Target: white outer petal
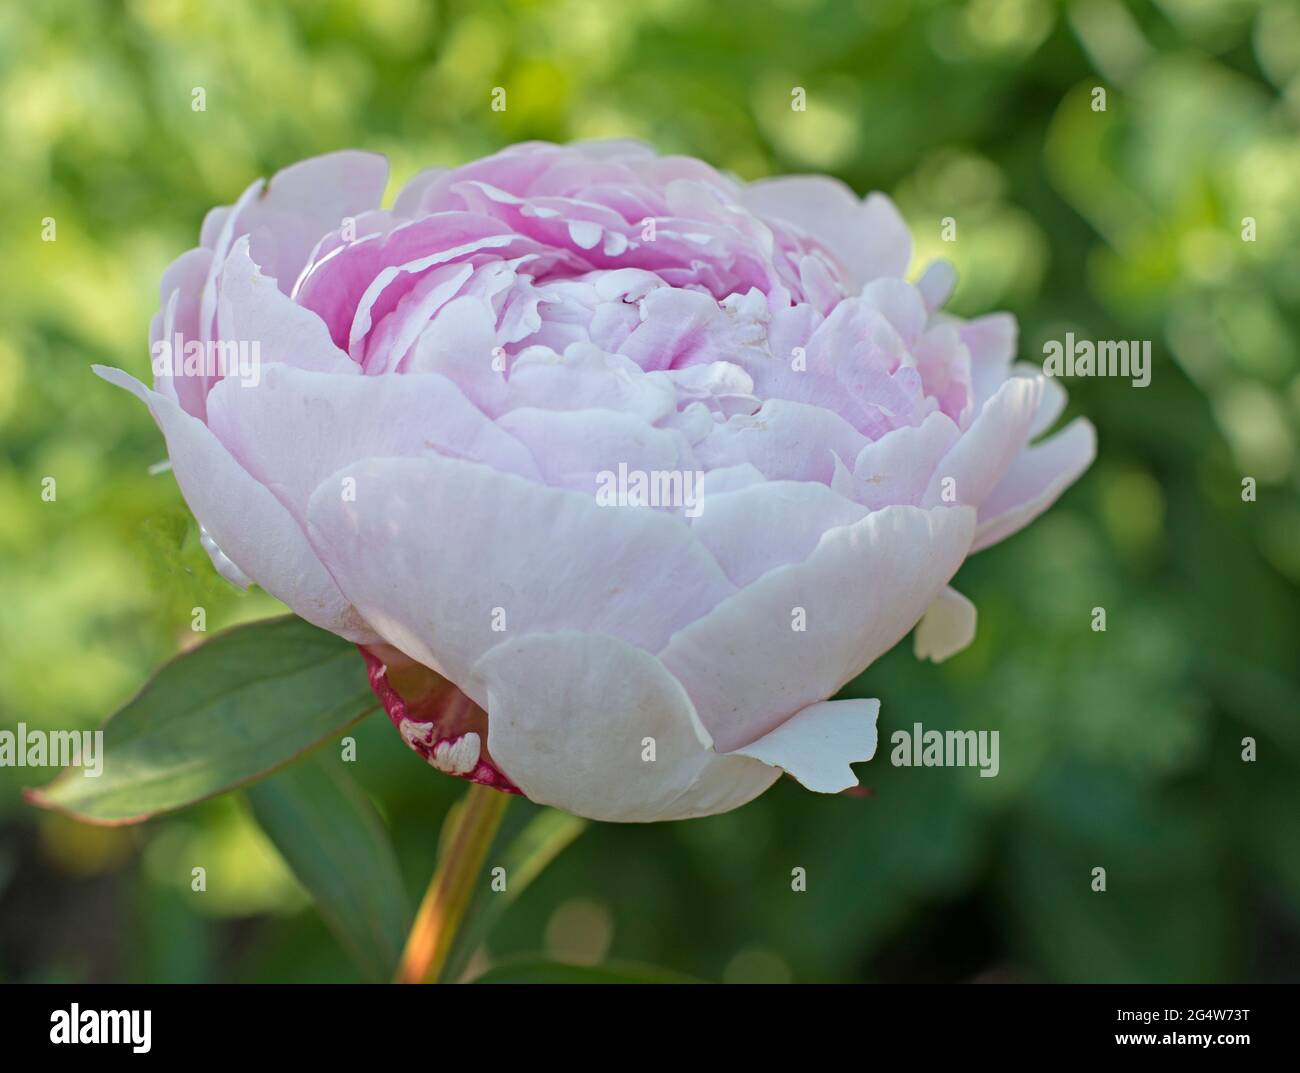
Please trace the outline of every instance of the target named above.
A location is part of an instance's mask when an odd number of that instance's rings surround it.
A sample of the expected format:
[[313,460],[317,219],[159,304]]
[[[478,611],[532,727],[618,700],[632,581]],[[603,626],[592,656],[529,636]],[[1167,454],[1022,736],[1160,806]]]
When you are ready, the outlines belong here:
[[[649,822],[708,815],[736,808],[765,791],[780,774],[772,766],[744,756],[720,756],[709,749],[709,738],[682,687],[653,655],[609,636],[565,631],[514,638],[488,651],[474,667],[474,677],[487,683],[488,749],[494,763],[532,800],[600,821]],[[655,760],[643,760],[647,737],[654,740]]]
[[806,707],[761,738],[726,755],[746,756],[785,770],[808,789],[822,793],[838,793],[859,783],[849,764],[870,760],[874,755],[877,743],[877,720],[880,704],[877,699],[845,699],[820,702]]
[[914,657],[940,663],[961,651],[972,643],[976,633],[977,611],[975,606],[967,597],[947,586],[929,607],[914,632]]

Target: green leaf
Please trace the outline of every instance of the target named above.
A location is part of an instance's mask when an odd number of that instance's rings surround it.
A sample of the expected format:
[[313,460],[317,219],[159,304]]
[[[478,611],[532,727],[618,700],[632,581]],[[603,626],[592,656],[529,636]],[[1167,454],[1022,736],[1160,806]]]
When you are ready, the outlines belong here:
[[506,890],[478,898],[478,906],[473,916],[464,926],[443,975],[444,980],[458,980],[474,951],[479,948],[508,909],[555,858],[586,829],[587,820],[547,808],[531,819],[508,846],[502,858],[492,865],[504,867],[507,880]]
[[87,776],[81,768],[68,768],[43,789],[24,791],[29,801],[87,822],[113,826],[132,823],[209,798],[262,777],[363,718],[377,707],[360,657],[352,644],[290,615],[229,629],[167,663],[136,697],[104,723],[101,773],[98,777]]
[[247,795],[257,820],[315,901],[323,919],[366,975],[375,981],[388,981],[395,971],[411,921],[411,911],[388,832],[370,800],[336,758],[319,754],[249,788]]
[[527,957],[501,962],[475,978],[472,983],[542,983],[597,984],[698,983],[703,982],[659,967],[628,962],[611,962],[595,966],[580,965],[554,961],[538,957]]

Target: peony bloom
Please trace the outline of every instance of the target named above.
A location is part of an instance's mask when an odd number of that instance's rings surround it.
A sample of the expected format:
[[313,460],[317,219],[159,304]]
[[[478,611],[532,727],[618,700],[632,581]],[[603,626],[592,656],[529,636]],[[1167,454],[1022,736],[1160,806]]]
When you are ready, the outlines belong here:
[[698,161],[622,142],[572,145],[524,144],[460,168],[419,173],[384,210],[387,165],[379,156],[345,151],[295,164],[205,219],[200,244],[167,268],[153,329],[155,388],[113,369],[98,372],[144,399],[165,436],[175,475],[217,567],[236,583],[254,581],[308,620],[363,646],[374,687],[406,742],[436,767],[595,819],[641,821],[701,816],[741,806],[786,772],[810,789],[831,793],[856,784],[850,764],[874,755],[878,700],[827,700],[915,626],[917,655],[944,659],[974,636],[975,608],[947,585],[967,555],[1008,536],[1045,509],[1092,461],[1095,434],[1083,419],[1038,443],[1063,410],[1064,392],[1031,366],[1013,365],[1016,323],[1002,314],[964,322],[940,313],[954,280],[941,263],[907,283],[911,237],[892,203],[877,193],[862,201],[834,179],[801,176],[740,184]]

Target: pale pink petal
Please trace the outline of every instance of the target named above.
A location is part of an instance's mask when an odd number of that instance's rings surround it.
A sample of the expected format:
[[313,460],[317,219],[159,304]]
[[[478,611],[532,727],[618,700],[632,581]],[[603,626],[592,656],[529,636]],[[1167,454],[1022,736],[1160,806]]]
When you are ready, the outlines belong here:
[[500,354],[496,345],[495,321],[490,306],[478,297],[465,295],[448,302],[422,331],[408,359],[400,371],[408,375],[423,373],[438,373],[454,381],[474,404],[492,417],[500,413],[507,407],[508,394],[503,362],[498,361]]
[[349,353],[361,361],[370,376],[398,370],[418,338],[440,310],[456,297],[474,273],[474,265],[467,263],[454,263],[433,268],[407,293],[373,331],[359,333],[349,339]]
[[[309,498],[327,477],[352,463],[371,457],[410,457],[438,453],[479,462],[535,479],[539,472],[528,450],[468,402],[452,382],[438,375],[341,376],[272,365],[264,370],[263,382],[253,389],[231,378],[217,385],[209,395],[208,418],[211,429],[248,471],[272,491],[300,522],[305,524]],[[285,421],[285,414],[304,414],[305,421]]]
[[955,424],[945,414],[935,411],[918,425],[897,428],[862,448],[855,459],[851,473],[839,475],[838,490],[873,510],[893,504],[920,505],[931,478],[940,462],[960,436]]
[[971,376],[977,409],[995,394],[1007,378],[1017,346],[1018,328],[1015,318],[1008,313],[996,313],[958,323],[959,334],[971,356]]
[[1042,396],[1044,379],[1013,377],[1007,381],[983,407],[968,430],[958,440],[936,467],[922,501],[927,505],[950,502],[979,506],[1003,477],[1026,442]]
[[306,620],[358,643],[373,643],[379,639],[342,594],[313,552],[300,525],[270,491],[244,470],[217,437],[203,424],[166,397],[152,391],[121,370],[94,365],[96,374],[145,401],[166,439],[173,472],[190,509],[222,553],[246,575]]
[[[714,559],[692,534],[689,525],[665,512],[635,507],[601,507],[592,495],[550,488],[475,463],[427,457],[374,459],[355,464],[327,479],[313,496],[308,510],[310,539],[345,592],[386,640],[418,661],[435,668],[482,705],[482,684],[469,675],[474,662],[490,648],[522,634],[577,628],[616,637],[649,651],[659,651],[677,629],[699,618],[735,590]],[[355,479],[356,501],[345,502],[338,493],[340,479]]]
[[658,154],[654,148],[643,141],[627,138],[597,139],[579,140],[569,144],[570,149],[592,159],[606,161],[652,160],[657,158]]
[[813,405],[777,399],[768,401],[753,415],[737,415],[716,426],[709,436],[696,447],[696,456],[705,467],[711,469],[750,463],[771,480],[817,481],[829,485],[834,473],[834,457],[855,458],[868,441],[842,417]]
[[225,343],[256,343],[262,364],[282,363],[301,369],[350,376],[358,375],[361,369],[333,343],[325,325],[316,314],[299,306],[281,292],[273,278],[262,274],[250,257],[247,238],[239,238],[232,247],[220,273],[218,293],[218,338]]
[[602,409],[558,411],[526,407],[512,409],[498,419],[498,425],[531,451],[538,462],[543,481],[550,486],[572,489],[595,497],[602,486],[602,475],[617,475],[620,467],[643,474],[693,474],[699,470],[685,438],[675,429],[655,427],[634,414]]
[[1031,440],[1037,438],[1053,426],[1065,408],[1068,400],[1066,391],[1057,379],[1045,375],[1040,367],[1028,362],[1020,362],[1012,366],[1010,375],[1032,378],[1043,377],[1043,392],[1041,401],[1030,428],[1029,435]]
[[820,176],[789,176],[758,181],[745,188],[742,195],[743,203],[761,216],[770,215],[795,225],[833,253],[851,273],[858,287],[882,276],[902,277],[910,262],[911,240],[906,225],[891,201],[884,194],[874,193],[863,202],[848,187],[836,180]]
[[766,790],[780,773],[771,766],[745,757],[715,755],[683,689],[654,656],[611,637],[563,631],[515,637],[488,652],[475,666],[475,677],[485,682],[489,719],[487,747],[494,762],[532,801],[602,821],[647,822],[703,816],[735,808]]
[[893,505],[852,525],[829,530],[806,561],[771,571],[674,636],[661,657],[670,671],[682,682],[721,752],[751,743],[806,706],[829,697],[905,635],[961,564],[974,533],[974,511],[968,508],[937,508],[929,510]]
[[872,281],[863,288],[861,297],[864,303],[880,312],[899,334],[905,343],[912,343],[926,327],[927,312],[921,292],[917,288],[901,279],[893,277],[883,277]]
[[166,360],[155,362],[154,386],[156,390],[177,402],[188,412],[196,416],[202,414],[206,383],[203,376],[184,376],[183,357],[184,343],[200,339],[200,305],[204,286],[212,266],[212,254],[210,250],[200,247],[188,251],[173,262],[164,273],[160,284],[161,316],[155,319],[157,333],[151,331],[151,348],[160,343],[165,344],[161,354]]
[[519,354],[510,368],[508,390],[511,407],[533,407],[550,410],[585,410],[600,408],[631,415],[651,424],[661,421],[676,410],[678,397],[671,380],[661,374],[645,375],[631,360],[620,354],[609,354],[589,344],[578,343],[568,347],[562,354],[545,347],[530,347]]
[[918,278],[915,285],[922,297],[928,313],[933,314],[943,306],[951,296],[957,282],[957,274],[954,266],[948,261],[940,259],[929,263]]
[[345,150],[299,161],[274,174],[256,200],[248,201],[234,217],[235,235],[248,234],[252,240],[251,258],[288,294],[306,263],[309,254],[322,235],[340,228],[345,219],[379,208],[388,179],[388,162],[382,155],[352,150]]
[[770,481],[715,495],[708,491],[700,497],[698,515],[693,522],[693,532],[714,555],[734,584],[743,587],[776,567],[806,560],[827,530],[859,521],[867,510],[819,483],[787,481]]
[[980,505],[978,531],[971,551],[977,551],[996,543],[1022,528],[1049,507],[1090,465],[1096,454],[1096,434],[1093,425],[1084,418],[1078,418],[1048,440],[1027,449],[1019,455],[998,484]]
[[434,166],[422,170],[406,182],[394,201],[393,208],[394,213],[409,218],[415,218],[424,214],[422,203],[426,194],[434,184],[447,175],[449,168]]

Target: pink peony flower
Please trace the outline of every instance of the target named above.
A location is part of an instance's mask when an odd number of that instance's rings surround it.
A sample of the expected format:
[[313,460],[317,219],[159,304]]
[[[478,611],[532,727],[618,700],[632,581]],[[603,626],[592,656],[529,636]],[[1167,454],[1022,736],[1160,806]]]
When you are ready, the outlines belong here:
[[878,700],[826,700],[917,625],[917,655],[944,659],[974,636],[975,608],[946,585],[968,554],[1007,537],[1045,509],[1092,461],[1095,434],[1083,419],[1039,443],[1065,404],[1060,386],[1012,360],[1017,327],[1008,314],[962,322],[939,312],[954,283],[949,266],[937,263],[909,284],[910,235],[891,202],[877,193],[862,201],[831,178],[797,176],[742,185],[693,158],[659,156],[639,143],[523,144],[457,169],[423,171],[383,210],[387,164],[378,156],[346,151],[298,163],[206,217],[200,243],[166,270],[154,330],[154,390],[113,368],[96,371],[144,399],[165,436],[174,472],[218,569],[237,582],[255,581],[303,617],[364,647],[376,690],[407,743],[436,767],[595,819],[644,821],[715,814],[752,800],[785,771],[814,791],[839,792],[857,783],[849,764],[874,755]]

